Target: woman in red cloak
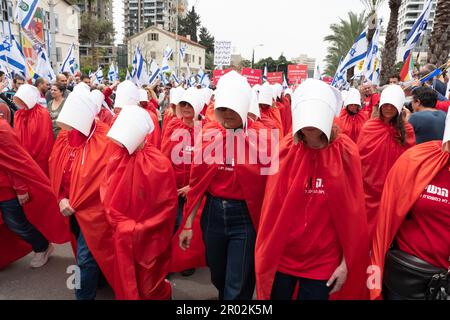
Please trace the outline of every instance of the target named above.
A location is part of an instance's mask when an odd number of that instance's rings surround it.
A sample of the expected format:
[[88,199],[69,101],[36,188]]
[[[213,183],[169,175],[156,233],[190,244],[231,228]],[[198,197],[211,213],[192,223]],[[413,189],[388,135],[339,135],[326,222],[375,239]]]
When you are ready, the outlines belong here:
[[[363,299],[368,297],[368,291],[366,287],[366,270],[369,260],[369,247],[366,218],[364,214],[364,201],[360,160],[356,145],[345,135],[338,133],[338,129],[332,126],[334,118],[341,108],[342,100],[340,93],[322,81],[310,79],[300,85],[293,96],[293,135],[287,137],[283,140],[280,152],[280,171],[268,179],[255,251],[257,295],[258,299],[289,300],[293,299],[306,300],[328,300],[331,294],[334,299]],[[294,295],[299,285],[298,296]]]
[[[202,136],[194,151],[194,164],[191,169],[190,188],[187,198],[186,210],[187,218],[183,224],[183,230],[180,235],[180,246],[185,250],[190,247],[193,236],[200,237],[192,229],[197,212],[205,195],[207,199],[201,219],[202,234],[206,250],[206,260],[211,272],[212,282],[219,292],[219,300],[252,300],[255,282],[254,273],[254,248],[266,178],[261,164],[257,161],[251,162],[248,156],[262,149],[265,145],[259,146],[259,150],[249,140],[250,131],[257,133],[255,123],[247,123],[247,115],[250,103],[251,89],[246,79],[233,70],[218,81],[215,105],[217,122],[212,122],[205,126]],[[234,143],[237,138],[239,147]]]
[[106,166],[110,156],[110,142],[106,137],[109,127],[105,124],[95,119],[97,108],[91,97],[90,92],[83,90],[79,90],[70,94],[57,120],[57,124],[63,129],[56,140],[49,162],[50,168],[50,178],[54,192],[57,196],[61,213],[67,217],[71,217],[67,221],[76,240],[76,253],[77,263],[81,272],[81,287],[75,291],[77,300],[90,300],[95,299],[100,268],[111,286],[114,285],[114,270],[113,266],[114,252],[112,237],[112,230],[106,218],[103,205],[100,200],[100,185],[105,178]]
[[162,129],[162,135],[164,138],[166,129],[170,123],[172,119],[176,118],[177,116],[177,112],[176,108],[179,103],[181,100],[184,94],[185,90],[183,87],[179,86],[180,87],[172,88],[170,91],[169,95],[170,95],[169,99],[170,101],[169,105],[165,111],[164,112],[163,122]]
[[149,137],[148,142],[153,144],[157,149],[161,149],[161,130],[156,110],[153,106],[153,103],[150,102],[149,99],[147,90],[143,89],[139,89],[139,104],[142,108],[148,112],[154,125],[154,129],[151,133]]
[[0,253],[0,270],[34,250],[35,254],[31,261],[31,267],[38,268],[46,264],[53,248],[49,242],[61,244],[68,242],[70,238],[70,234],[65,226],[64,218],[60,215],[48,178],[21,145],[9,124],[4,120],[0,118]]
[[344,105],[345,109],[342,110],[339,119],[339,127],[342,133],[348,136],[356,143],[357,143],[360,132],[364,124],[369,120],[369,116],[366,111],[361,110],[361,95],[358,89],[351,88],[348,93],[344,101]]
[[266,84],[259,88],[258,101],[260,109],[260,120],[264,126],[268,129],[278,129],[280,140],[283,136],[283,125],[281,120],[280,111],[275,103],[274,104],[273,98],[274,94],[273,89],[270,85]]
[[[385,300],[447,300],[450,295],[449,276],[450,264],[449,260],[450,252],[450,203],[449,199],[450,181],[450,116],[447,116],[446,129],[443,142],[439,141],[433,141],[418,145],[405,152],[397,161],[387,177],[380,205],[378,221],[376,227],[372,248],[372,273],[369,278],[371,286],[371,299],[380,299],[382,294]],[[437,277],[432,282],[433,276]]]
[[366,122],[361,131],[358,142],[362,165],[364,184],[367,217],[369,225],[369,235],[371,240],[372,238],[377,218],[377,214],[385,180],[391,168],[400,155],[409,148],[415,145],[415,136],[413,128],[409,123],[404,122],[402,115],[402,111],[405,100],[405,95],[401,87],[397,85],[390,85],[382,92],[379,110],[379,118],[372,119]]
[[48,174],[48,161],[53,145],[53,134],[52,121],[49,112],[43,107],[37,103],[40,97],[40,95],[36,87],[28,84],[21,85],[13,98],[13,102],[18,106],[19,110],[15,113],[14,120],[14,129],[22,145],[46,174]]
[[120,114],[107,136],[120,146],[111,157],[108,163],[106,179],[101,188],[101,195],[107,218],[113,230],[114,256],[114,286],[117,300],[169,300],[171,296],[171,285],[166,279],[167,271],[170,267],[171,247],[171,239],[175,222],[177,200],[175,178],[171,164],[154,145],[147,143],[146,138],[153,129],[153,123],[147,111],[137,106],[128,106]]

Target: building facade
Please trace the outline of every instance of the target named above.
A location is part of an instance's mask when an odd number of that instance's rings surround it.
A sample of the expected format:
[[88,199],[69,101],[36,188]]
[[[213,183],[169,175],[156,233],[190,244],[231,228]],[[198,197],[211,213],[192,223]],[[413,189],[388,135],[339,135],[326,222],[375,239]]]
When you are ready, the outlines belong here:
[[[154,60],[161,66],[165,50],[168,46],[172,49],[174,53],[169,61],[169,65],[172,70],[178,70],[178,75],[185,75],[187,72],[188,66],[191,73],[196,73],[201,69],[199,68],[205,69],[205,63],[206,47],[203,46],[187,38],[178,35],[178,46],[176,40],[177,38],[175,34],[165,30],[155,27],[150,27],[126,39],[128,51],[128,64],[131,65],[135,49],[139,46],[145,61],[149,63]],[[182,62],[176,49],[181,46],[186,46],[185,56]]]
[[312,58],[305,54],[301,54],[297,57],[292,59],[291,61],[295,64],[300,64],[307,65],[308,67],[308,77],[313,77],[316,65],[316,59],[314,58]]
[[[398,28],[399,44],[399,48],[397,56],[398,61],[402,61],[404,53],[401,49],[404,45],[407,37],[412,28],[412,27],[420,15],[422,11],[427,0],[403,0],[399,12],[399,24]],[[414,51],[419,54],[419,63],[425,62],[427,58],[428,44],[429,39],[431,35],[437,0],[433,0],[433,3],[428,25],[427,27],[427,31],[420,42],[416,46]]]
[[124,0],[124,13],[125,37],[129,37],[151,26],[157,26],[162,29],[175,33],[177,17],[179,16],[184,17],[187,11],[188,4],[188,0]]
[[[79,62],[79,46],[78,33],[80,18],[80,12],[78,7],[71,5],[69,1],[40,1],[35,15],[29,29],[23,30],[14,19],[14,13],[18,0],[0,0],[2,13],[0,17],[1,23],[0,32],[6,35],[9,27],[16,40],[20,43],[24,54],[32,67],[37,59],[36,47],[45,47],[47,51],[55,72],[58,72],[72,44],[75,44],[75,56]],[[52,43],[52,37],[50,27],[50,11],[53,10],[55,18],[55,43]]]

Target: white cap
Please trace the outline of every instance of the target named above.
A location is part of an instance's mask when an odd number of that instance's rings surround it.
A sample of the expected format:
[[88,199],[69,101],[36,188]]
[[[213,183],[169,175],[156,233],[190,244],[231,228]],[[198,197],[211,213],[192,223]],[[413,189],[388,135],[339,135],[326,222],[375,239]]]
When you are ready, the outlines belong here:
[[146,90],[144,89],[139,89],[139,98],[140,102],[148,102],[148,94]]
[[147,135],[151,133],[155,128],[150,116],[147,111],[135,105],[124,107],[106,136],[118,144],[124,146],[128,151],[130,155],[134,153],[139,146],[143,143]]
[[404,106],[405,100],[405,94],[403,90],[399,85],[393,85],[395,84],[387,86],[383,91],[382,91],[380,99],[379,108],[386,104],[392,104],[397,110],[400,115],[402,111]]
[[269,85],[262,85],[259,91],[258,100],[259,105],[260,104],[264,104],[267,105],[272,106],[273,100],[274,92],[273,88]]
[[290,88],[287,88],[284,93],[285,95],[289,95],[292,96],[293,92],[294,91]]
[[198,89],[194,87],[190,87],[192,88],[187,89],[184,94],[180,102],[186,102],[190,104],[193,107],[195,115],[194,118],[197,119],[204,106],[203,100],[204,98],[202,92]]
[[74,93],[78,93],[80,91],[90,92],[91,90],[91,88],[86,83],[82,82],[79,83],[74,87],[72,92]]
[[64,129],[67,130],[75,129],[88,137],[97,112],[97,107],[91,96],[90,92],[81,90],[79,91],[70,93],[66,100],[63,108],[56,121],[59,126]]
[[273,86],[272,84],[273,92],[273,97],[274,99],[281,98],[281,97],[283,90],[283,86],[281,84],[277,83],[276,82]]
[[344,106],[346,107],[350,105],[357,105],[361,107],[361,96],[360,91],[354,88],[350,88],[348,92],[347,90],[346,93],[341,92],[341,94],[344,100]]
[[260,118],[261,117],[260,112],[258,100],[258,94],[257,90],[252,90],[252,94],[250,106],[248,114],[249,113],[250,113],[254,115],[258,118]]
[[209,88],[204,88],[200,89],[200,90],[203,100],[203,105],[208,104],[209,104],[210,101],[213,94],[213,91]]
[[247,115],[250,107],[251,93],[251,88],[247,81],[247,79],[235,71],[230,71],[230,72],[221,77],[218,82],[215,94],[215,109],[222,108],[228,108],[236,112],[241,117],[244,127],[247,122]]
[[302,83],[293,94],[292,112],[293,120],[293,133],[294,135],[300,130],[307,127],[313,127],[320,130],[330,139],[334,117],[337,116],[341,109],[342,103],[342,98],[339,91],[322,81],[315,79],[308,79]]
[[170,103],[175,105],[179,104],[186,90],[181,86],[177,87],[170,90]]
[[116,97],[114,107],[117,108],[122,108],[125,106],[135,105],[139,105],[140,95],[138,87],[130,81],[126,80],[118,85],[116,92]]
[[101,91],[97,90],[92,90],[94,91],[90,92],[92,99],[96,105],[97,107],[97,115],[101,110],[101,108],[105,101],[105,97],[103,93]]
[[13,96],[18,98],[25,103],[25,105],[29,108],[27,109],[31,109],[37,104],[40,97],[40,94],[37,88],[31,85],[27,84],[24,84],[19,87],[17,93]]
[[444,134],[443,143],[444,144],[450,141],[450,111],[447,115],[446,122],[445,130]]

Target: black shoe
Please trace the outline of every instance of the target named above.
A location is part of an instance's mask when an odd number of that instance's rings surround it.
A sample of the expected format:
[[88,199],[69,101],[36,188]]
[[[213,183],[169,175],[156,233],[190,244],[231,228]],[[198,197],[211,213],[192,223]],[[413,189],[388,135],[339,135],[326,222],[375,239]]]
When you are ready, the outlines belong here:
[[183,277],[187,277],[191,276],[195,273],[196,269],[194,268],[190,269],[188,269],[181,272],[181,274]]

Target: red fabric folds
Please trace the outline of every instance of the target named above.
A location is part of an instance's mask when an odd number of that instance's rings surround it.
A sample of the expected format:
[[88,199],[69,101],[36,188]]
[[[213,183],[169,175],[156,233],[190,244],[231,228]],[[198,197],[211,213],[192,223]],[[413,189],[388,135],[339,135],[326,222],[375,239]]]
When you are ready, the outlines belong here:
[[341,132],[345,134],[351,138],[355,143],[357,143],[360,132],[366,121],[368,121],[369,117],[368,113],[364,111],[360,111],[354,115],[350,115],[346,109],[342,109],[339,119],[339,125]]

